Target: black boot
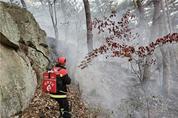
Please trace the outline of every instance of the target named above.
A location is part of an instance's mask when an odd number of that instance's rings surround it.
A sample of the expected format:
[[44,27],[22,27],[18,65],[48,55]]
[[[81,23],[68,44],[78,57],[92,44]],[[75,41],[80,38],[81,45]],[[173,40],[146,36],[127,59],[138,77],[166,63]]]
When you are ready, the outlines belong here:
[[63,118],[71,118],[71,116],[72,116],[70,112],[66,111],[64,111],[63,116],[62,114]]

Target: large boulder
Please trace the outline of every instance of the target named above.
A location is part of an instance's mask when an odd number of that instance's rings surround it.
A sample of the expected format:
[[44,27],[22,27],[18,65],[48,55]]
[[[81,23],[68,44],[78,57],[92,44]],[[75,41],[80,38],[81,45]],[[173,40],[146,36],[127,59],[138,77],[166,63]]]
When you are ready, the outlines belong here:
[[48,65],[48,60],[43,56],[48,54],[48,47],[46,41],[46,35],[44,31],[40,29],[32,14],[26,10],[22,8],[2,2],[0,2],[0,60],[0,99],[0,117],[4,118],[13,116],[13,115],[18,113],[22,111],[23,109],[27,107],[31,99],[32,99],[37,86],[41,79],[41,74],[46,68],[47,63]]

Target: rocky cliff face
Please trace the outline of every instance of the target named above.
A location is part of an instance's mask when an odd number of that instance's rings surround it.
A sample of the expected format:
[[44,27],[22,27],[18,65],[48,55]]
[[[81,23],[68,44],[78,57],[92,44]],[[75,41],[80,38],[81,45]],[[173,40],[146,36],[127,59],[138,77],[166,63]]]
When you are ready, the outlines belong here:
[[16,6],[9,5],[6,3],[0,2],[0,59],[0,98],[0,112],[1,116],[0,117],[4,118],[12,116],[27,107],[35,91],[38,82],[40,82],[41,74],[45,69],[48,62],[47,60],[39,51],[43,52],[46,55],[48,55],[48,47],[45,40],[46,36],[45,31],[41,30],[31,13],[23,9]]

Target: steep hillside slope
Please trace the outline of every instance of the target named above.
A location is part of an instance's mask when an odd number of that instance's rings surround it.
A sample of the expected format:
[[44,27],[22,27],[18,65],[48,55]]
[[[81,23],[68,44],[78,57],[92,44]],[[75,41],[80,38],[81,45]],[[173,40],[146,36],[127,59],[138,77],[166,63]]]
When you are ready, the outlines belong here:
[[37,82],[40,82],[41,72],[45,69],[48,62],[46,58],[42,54],[36,51],[38,50],[42,52],[46,55],[48,55],[48,48],[45,40],[46,36],[45,31],[41,30],[31,13],[23,9],[16,6],[13,6],[3,2],[0,2],[0,59],[0,98],[0,117],[4,118],[9,117],[14,114],[21,111],[27,107],[34,94],[35,90],[37,86]]

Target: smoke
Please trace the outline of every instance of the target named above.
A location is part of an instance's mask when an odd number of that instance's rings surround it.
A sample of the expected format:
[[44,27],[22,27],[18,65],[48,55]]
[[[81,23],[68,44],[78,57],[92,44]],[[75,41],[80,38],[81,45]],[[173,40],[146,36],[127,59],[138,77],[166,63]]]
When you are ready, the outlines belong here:
[[[69,74],[75,83],[79,83],[82,94],[82,98],[88,103],[89,107],[100,108],[101,111],[105,112],[113,117],[117,117],[119,112],[119,107],[122,102],[122,100],[128,98],[128,87],[132,85],[131,78],[134,78],[130,70],[130,67],[126,59],[112,59],[105,60],[102,56],[94,60],[89,67],[83,70],[77,67],[86,55],[87,54],[86,33],[85,15],[83,11],[78,14],[66,18],[68,22],[64,21],[64,17],[62,12],[58,12],[58,16],[59,40],[52,38],[54,35],[51,20],[46,14],[48,12],[46,8],[46,11],[42,9],[37,12],[33,8],[33,13],[41,27],[47,32],[49,45],[54,49],[50,59],[54,60],[57,56],[65,56],[67,59],[67,67],[69,70]],[[94,31],[94,46],[97,47],[103,43],[104,36],[98,36],[98,32]],[[123,10],[120,14],[124,13],[125,10]]]
[[[59,40],[55,40],[54,38],[48,38],[49,45],[55,49],[51,59],[53,60],[59,56],[65,56],[67,59],[67,67],[69,70],[69,74],[73,80],[73,82],[79,83],[82,94],[82,98],[87,102],[89,106],[93,107],[97,107],[101,108],[101,111],[106,112],[112,117],[116,118],[121,117],[123,118],[129,116],[129,114],[136,117],[141,117],[145,115],[145,102],[147,98],[143,98],[143,91],[140,86],[138,80],[133,73],[130,65],[125,58],[115,59],[111,58],[107,60],[101,56],[94,60],[86,69],[82,70],[77,67],[83,59],[87,52],[86,36],[86,32],[85,15],[83,10],[79,12],[75,12],[71,15],[65,16],[61,9],[62,8],[58,8],[58,20],[59,36]],[[147,87],[149,92],[149,96],[157,96],[161,95],[160,90],[162,79],[162,68],[160,67],[161,63],[161,58],[154,67],[152,71],[152,81],[148,82],[149,83],[144,85]],[[33,14],[40,25],[47,33],[48,37],[54,37],[53,27],[48,13],[48,9],[34,9],[33,7],[32,12]],[[149,25],[148,30],[141,27],[135,27],[136,22],[140,22],[136,18],[132,23],[131,28],[132,26],[133,32],[138,32],[141,36],[139,39],[135,40],[134,44],[142,45],[148,43],[146,42],[149,38]],[[97,47],[103,43],[103,39],[105,38],[107,34],[100,36],[98,34],[95,30],[94,33],[94,46]],[[118,13],[118,15],[124,13],[126,8]],[[158,60],[161,56],[159,51],[157,52]],[[174,74],[175,79],[177,79],[176,75],[178,74]],[[172,62],[172,66],[176,67],[175,66]],[[139,19],[139,16],[135,17]],[[174,80],[175,83],[178,80]],[[136,65],[133,66],[136,68]],[[175,72],[176,69],[172,72]]]

